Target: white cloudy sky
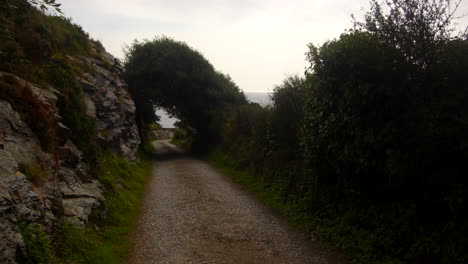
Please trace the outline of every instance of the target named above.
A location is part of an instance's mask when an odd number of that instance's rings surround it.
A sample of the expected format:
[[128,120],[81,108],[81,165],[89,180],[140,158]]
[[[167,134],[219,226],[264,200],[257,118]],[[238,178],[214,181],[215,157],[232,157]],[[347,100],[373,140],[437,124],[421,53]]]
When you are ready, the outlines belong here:
[[[131,43],[133,39],[150,39],[157,35],[165,35],[187,43],[204,54],[207,59],[219,70],[230,75],[244,91],[271,91],[274,85],[281,83],[285,76],[297,73],[302,74],[306,66],[305,55],[308,43],[319,44],[337,37],[352,26],[351,14],[361,17],[368,4],[368,0],[208,0],[201,1],[188,0],[61,0],[65,16],[70,17],[94,38],[100,40],[109,52],[122,59],[124,45]],[[468,11],[468,1],[464,0],[460,9]]]

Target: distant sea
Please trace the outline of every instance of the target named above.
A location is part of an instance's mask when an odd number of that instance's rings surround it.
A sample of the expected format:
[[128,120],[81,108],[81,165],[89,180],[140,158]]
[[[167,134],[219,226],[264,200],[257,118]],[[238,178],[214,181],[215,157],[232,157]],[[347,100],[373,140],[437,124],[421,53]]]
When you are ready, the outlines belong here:
[[270,93],[264,92],[245,92],[245,94],[248,100],[252,102],[257,103],[263,106],[266,106],[272,103],[270,96]]
[[[245,94],[248,100],[259,104],[262,106],[266,106],[272,103],[271,102],[271,101],[269,93],[265,92],[245,92]],[[170,117],[164,109],[159,109],[155,112],[160,118],[160,122],[159,122],[163,128],[174,128],[174,123],[179,120],[178,119],[173,117]]]

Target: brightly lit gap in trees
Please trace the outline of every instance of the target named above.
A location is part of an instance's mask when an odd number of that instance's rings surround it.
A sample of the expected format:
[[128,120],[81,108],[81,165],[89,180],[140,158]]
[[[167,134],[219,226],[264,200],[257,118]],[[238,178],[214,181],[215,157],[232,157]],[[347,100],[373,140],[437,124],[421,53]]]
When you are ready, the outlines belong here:
[[164,128],[175,128],[175,123],[180,120],[179,119],[175,117],[170,115],[164,108],[156,108],[155,111],[156,115],[160,118],[159,119],[158,123]]

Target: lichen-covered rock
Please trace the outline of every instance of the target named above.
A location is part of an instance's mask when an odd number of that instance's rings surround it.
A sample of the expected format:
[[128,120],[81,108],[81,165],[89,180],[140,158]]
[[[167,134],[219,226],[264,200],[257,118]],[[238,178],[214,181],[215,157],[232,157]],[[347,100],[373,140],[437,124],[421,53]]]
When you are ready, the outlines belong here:
[[50,204],[39,191],[34,190],[32,183],[27,179],[25,175],[18,171],[20,164],[34,164],[43,165],[44,168],[49,168],[53,164],[53,160],[50,155],[42,152],[39,142],[30,129],[21,119],[19,114],[11,108],[11,104],[0,99],[0,231],[0,263],[13,263],[12,260],[18,255],[24,254],[24,242],[19,234],[18,225],[19,222],[31,223],[34,222],[42,223],[50,226],[55,218],[53,214],[45,214],[45,211],[50,210]]
[[98,208],[102,205],[104,201],[102,184],[97,180],[89,176],[88,169],[85,163],[83,163],[82,154],[78,149],[71,141],[68,141],[64,146],[60,147],[61,156],[60,165],[58,172],[59,184],[59,189],[63,199],[62,203],[64,215],[69,221],[79,225],[85,225],[88,221],[88,217],[92,214],[93,210]]
[[5,186],[2,183],[0,186],[0,263],[15,263],[15,256],[23,254],[24,256],[25,248],[24,241],[19,233],[18,226],[18,221],[15,214],[13,210],[13,200]]
[[[73,133],[62,121],[60,109],[66,101],[63,95],[53,87],[46,87],[29,82],[13,74],[0,72],[0,152],[0,263],[16,263],[16,257],[26,258],[25,244],[19,230],[19,225],[39,224],[47,231],[52,231],[60,219],[65,219],[78,225],[86,225],[92,215],[106,216],[103,185],[92,175],[83,153],[72,141]],[[83,89],[83,102],[86,107],[86,114],[96,120],[96,140],[103,148],[117,151],[130,161],[136,161],[140,140],[135,118],[135,105],[121,76],[122,69],[115,58],[102,50],[101,59],[82,57],[78,58],[66,57],[74,63],[82,64],[84,69],[89,69],[87,73],[79,72],[76,77]],[[47,116],[47,129],[40,130],[43,123],[40,115],[34,115],[34,110],[22,101],[23,96],[27,96],[28,102],[40,106]],[[43,143],[52,140],[49,145]]]
[[[0,99],[0,240],[0,263],[15,263],[15,257],[25,255],[24,242],[19,232],[18,224],[38,223],[51,231],[58,218],[63,218],[80,225],[86,224],[94,209],[99,208],[104,202],[102,183],[90,176],[88,167],[83,161],[82,152],[69,140],[57,140],[57,156],[54,157],[50,154],[43,151],[40,143],[36,136],[30,128],[22,119],[19,113],[14,110],[9,102]],[[54,110],[57,98],[53,93],[39,92],[40,87],[33,85],[37,99],[51,104]],[[57,119],[57,136],[70,137],[71,131]],[[26,175],[20,172],[20,167],[28,168],[33,167],[38,168],[35,175]],[[36,180],[32,177],[42,177]]]
[[79,80],[84,92],[84,101],[87,107],[87,115],[96,119],[96,126],[98,133],[97,138],[99,142],[117,151],[130,161],[137,161],[137,152],[140,141],[138,130],[135,120],[135,113],[136,107],[127,89],[127,85],[121,77],[122,69],[119,65],[118,61],[107,52],[102,51],[100,60],[94,58],[84,57],[81,58],[67,57],[77,63],[84,64],[92,67],[91,73],[84,73],[80,75]]

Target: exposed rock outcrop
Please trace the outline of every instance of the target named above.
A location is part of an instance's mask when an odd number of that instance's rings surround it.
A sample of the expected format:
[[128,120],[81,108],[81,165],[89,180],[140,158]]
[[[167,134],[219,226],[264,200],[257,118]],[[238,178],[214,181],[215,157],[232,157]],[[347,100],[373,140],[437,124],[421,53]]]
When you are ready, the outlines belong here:
[[140,140],[137,126],[135,122],[135,105],[127,90],[127,85],[120,76],[123,70],[118,61],[109,54],[103,49],[100,60],[94,58],[84,57],[80,59],[68,57],[78,63],[87,65],[92,67],[92,71],[79,75],[79,80],[83,88],[85,94],[84,98],[87,108],[87,114],[96,119],[96,124],[98,132],[97,139],[102,143],[114,149],[131,161],[136,161],[137,156],[136,153]]
[[41,149],[39,141],[30,129],[8,102],[0,100],[0,231],[0,263],[14,263],[13,261],[17,255],[24,255],[24,243],[19,233],[18,224],[22,222],[37,223],[41,223],[47,226],[52,226],[55,220],[52,204],[47,198],[48,196],[61,196],[54,187],[53,176],[51,171],[43,173],[49,177],[45,181],[47,186],[37,187],[35,191],[33,184],[28,180],[24,174],[19,171],[20,166],[40,166],[48,169],[55,165],[54,160],[50,154],[44,153]]
[[[50,137],[55,137],[53,151],[44,151],[44,144],[29,123],[24,120],[24,113],[20,113],[15,107],[15,100],[10,100],[3,92],[0,97],[0,263],[15,263],[17,257],[25,256],[25,244],[19,232],[19,224],[39,223],[48,230],[52,230],[59,219],[66,219],[78,225],[85,225],[96,209],[104,207],[103,185],[91,174],[82,152],[71,139],[73,132],[62,121],[59,108],[62,95],[52,87],[45,87],[29,82],[9,73],[1,73],[0,78],[8,78],[10,86],[27,87],[30,96],[39,102],[42,107],[51,113],[53,125]],[[102,59],[82,57],[78,58],[70,57],[68,59],[85,65],[92,70],[86,73],[77,73],[77,79],[84,91],[84,102],[86,106],[86,114],[96,119],[96,139],[102,146],[119,152],[130,161],[137,161],[137,151],[140,140],[135,120],[135,106],[121,77],[121,68],[113,57],[103,51]]]

